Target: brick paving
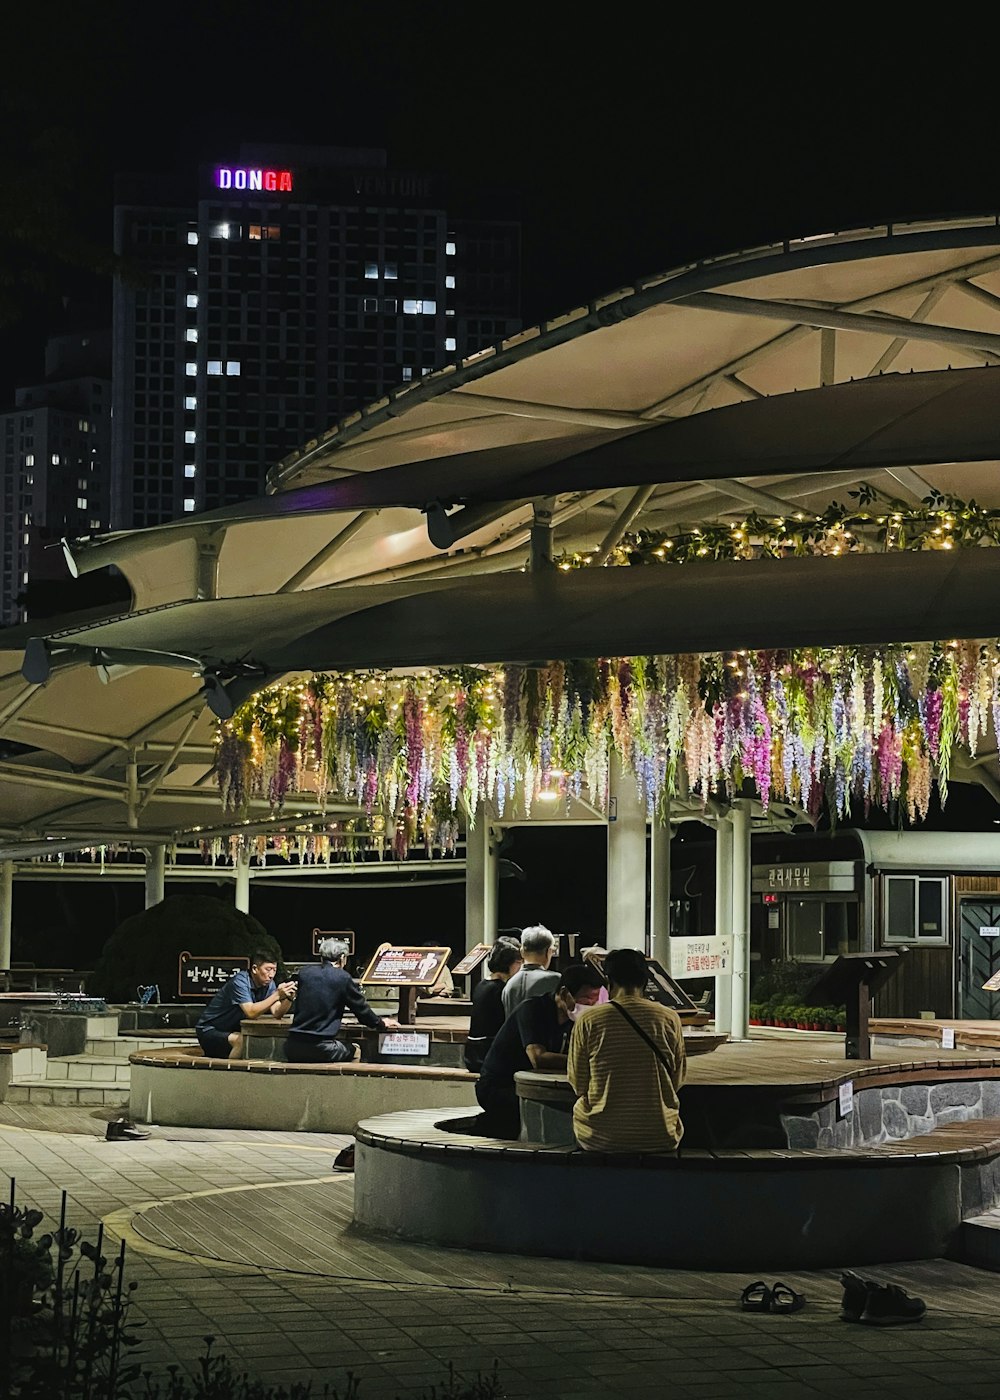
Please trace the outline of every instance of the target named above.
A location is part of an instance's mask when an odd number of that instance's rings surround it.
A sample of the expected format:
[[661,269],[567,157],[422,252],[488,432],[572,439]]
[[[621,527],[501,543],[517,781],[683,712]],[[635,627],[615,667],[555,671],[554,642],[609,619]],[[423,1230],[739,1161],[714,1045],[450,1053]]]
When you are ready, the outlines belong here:
[[[1000,1349],[1000,1276],[942,1260],[860,1270],[927,1298],[929,1314],[918,1325],[872,1330],[840,1321],[837,1272],[789,1273],[785,1279],[808,1296],[807,1307],[793,1316],[742,1313],[736,1300],[749,1277],[517,1258],[385,1242],[371,1245],[349,1225],[351,1179],[330,1173],[330,1161],[346,1138],[322,1134],[162,1129],[144,1143],[105,1143],[106,1113],[0,1105],[0,1172],[17,1177],[17,1199],[56,1216],[63,1188],[68,1192],[70,1223],[92,1235],[99,1220],[128,1242],[128,1277],[138,1283],[134,1317],[144,1322],[142,1362],[156,1372],[173,1362],[192,1370],[209,1334],[236,1365],[272,1384],[311,1381],[317,1397],[326,1382],[343,1392],[348,1371],[361,1379],[361,1400],[414,1400],[443,1381],[449,1361],[465,1376],[498,1364],[504,1393],[510,1400],[659,1397],[775,1397],[935,1397],[954,1387],[965,1397],[996,1396]],[[318,1265],[303,1273],[296,1204],[325,1184],[329,1185],[330,1223],[324,1234],[310,1221]],[[208,1259],[212,1238],[242,1231],[257,1253],[262,1238],[272,1242],[264,1262],[253,1265]],[[152,1241],[161,1227],[182,1232],[167,1246]],[[598,1200],[594,1210],[612,1209],[613,1200]]]

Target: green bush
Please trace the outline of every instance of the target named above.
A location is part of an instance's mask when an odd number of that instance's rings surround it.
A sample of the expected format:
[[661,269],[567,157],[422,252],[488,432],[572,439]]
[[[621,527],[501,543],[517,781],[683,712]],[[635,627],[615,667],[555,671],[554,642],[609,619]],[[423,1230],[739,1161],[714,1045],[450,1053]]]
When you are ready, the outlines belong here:
[[282,973],[282,949],[258,920],[220,899],[201,895],[182,895],[170,897],[122,923],[107,941],[88,985],[88,992],[113,1003],[136,1001],[138,985],[157,984],[161,1001],[168,1002],[177,999],[179,957],[182,952],[213,956],[252,956],[259,948],[271,952]]
[[777,1001],[783,1003],[800,1002],[803,994],[816,983],[820,974],[815,966],[801,964],[794,959],[773,961],[754,981],[753,991],[755,1000],[760,1002]]

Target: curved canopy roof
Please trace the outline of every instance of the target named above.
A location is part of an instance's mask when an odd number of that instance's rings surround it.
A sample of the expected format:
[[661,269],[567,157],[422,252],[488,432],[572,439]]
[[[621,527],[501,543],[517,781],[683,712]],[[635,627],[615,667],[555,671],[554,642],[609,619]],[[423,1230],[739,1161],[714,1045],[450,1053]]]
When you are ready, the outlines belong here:
[[[533,525],[547,530],[554,553],[586,551],[600,564],[629,529],[669,530],[712,520],[739,522],[750,509],[774,518],[818,512],[864,482],[886,497],[915,504],[933,490],[1000,508],[1000,224],[993,217],[862,230],[758,249],[652,276],[402,389],[325,432],[272,470],[268,495],[235,507],[67,545],[76,570],[118,564],[132,585],[135,603],[127,616],[52,626],[33,646],[28,682],[18,673],[32,626],[0,637],[0,741],[33,747],[0,767],[0,825],[9,831],[97,819],[98,793],[42,800],[40,782],[16,790],[16,771],[51,764],[97,788],[108,771],[128,820],[176,829],[203,807],[208,731],[202,704],[203,669],[243,692],[262,677],[306,669],[792,644],[995,634],[999,552],[969,551],[526,574]],[[155,791],[129,804],[127,755],[150,723],[157,736],[147,772]],[[94,680],[94,665],[142,667],[107,690]],[[166,776],[173,767],[178,787],[199,798],[187,809]]]

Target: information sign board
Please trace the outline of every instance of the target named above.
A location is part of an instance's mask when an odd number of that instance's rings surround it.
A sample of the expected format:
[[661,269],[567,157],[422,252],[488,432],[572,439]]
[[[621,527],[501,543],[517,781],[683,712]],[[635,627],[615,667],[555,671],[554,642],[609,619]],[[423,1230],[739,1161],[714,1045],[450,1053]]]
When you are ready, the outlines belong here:
[[847,1081],[839,1085],[838,1092],[838,1101],[839,1117],[842,1118],[849,1116],[853,1113],[853,1081]]
[[469,974],[483,962],[492,952],[492,945],[479,943],[472,949],[451,969],[453,977]]
[[982,989],[989,991],[1000,991],[1000,969],[983,984]]
[[[645,996],[680,1012],[689,1012],[694,1013],[697,1009],[694,1003],[683,989],[657,960],[647,957],[647,965],[649,972],[649,979],[645,988]],[[589,948],[583,954],[584,963],[594,966],[605,979],[604,964],[606,949]]]
[[955,1031],[954,1027],[943,1027],[941,1033],[941,1047],[947,1049],[955,1049]]
[[378,1046],[380,1054],[427,1056],[430,1052],[430,1034],[426,1032],[389,1032],[379,1034]]
[[669,943],[671,976],[677,979],[722,975],[730,975],[732,970],[732,934],[696,937],[671,936]]
[[431,986],[436,982],[451,953],[450,948],[442,946],[420,947],[383,943],[376,951],[367,969],[359,980],[363,983],[378,985],[415,986]]
[[318,946],[321,939],[333,939],[339,944],[343,944],[343,951],[349,954],[353,954],[355,950],[355,930],[326,930],[314,928],[312,932],[312,952],[314,957],[319,957]]
[[236,971],[249,969],[250,959],[245,956],[224,955],[220,956],[194,955],[186,951],[179,954],[178,971],[178,995],[182,1000],[194,997],[210,998],[223,986]]

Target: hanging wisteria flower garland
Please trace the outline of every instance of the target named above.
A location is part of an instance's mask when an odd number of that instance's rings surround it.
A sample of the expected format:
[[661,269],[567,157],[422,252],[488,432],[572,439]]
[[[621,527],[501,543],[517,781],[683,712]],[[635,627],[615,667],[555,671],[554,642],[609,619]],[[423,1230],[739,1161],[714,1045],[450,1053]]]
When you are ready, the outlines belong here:
[[886,807],[900,801],[912,821],[925,817],[935,783],[944,802],[953,747],[974,755],[990,724],[1000,731],[1000,653],[996,640],[908,646],[815,649],[558,662],[543,668],[462,669],[419,673],[315,675],[299,684],[262,690],[220,729],[216,770],[225,807],[243,811],[254,797],[279,809],[288,793],[305,792],[356,802],[395,833],[397,854],[419,840],[453,850],[460,803],[471,813],[488,797],[502,816],[517,797],[527,815],[539,798],[582,793],[606,810],[612,754],[633,776],[651,814],[682,786],[702,798],[737,793],[749,777],[764,804],[780,799],[818,816],[825,800],[840,819],[853,803]]

